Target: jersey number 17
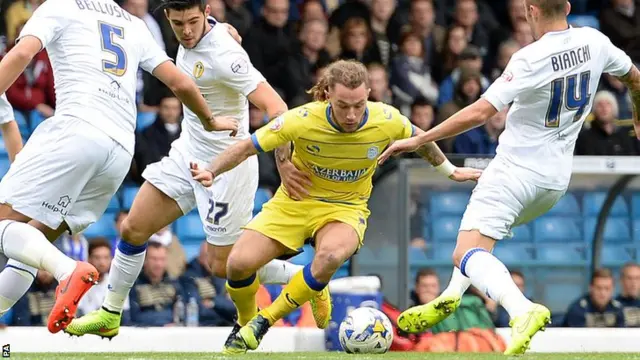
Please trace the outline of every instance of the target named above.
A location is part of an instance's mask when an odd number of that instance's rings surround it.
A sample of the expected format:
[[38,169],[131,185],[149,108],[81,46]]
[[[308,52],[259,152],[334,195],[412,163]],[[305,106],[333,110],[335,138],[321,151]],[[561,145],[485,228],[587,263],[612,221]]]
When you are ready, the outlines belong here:
[[589,88],[591,75],[590,71],[586,71],[579,74],[570,75],[566,77],[555,79],[551,84],[551,98],[545,120],[545,127],[554,128],[558,128],[560,124],[561,113],[564,107],[568,111],[574,111],[573,122],[578,121],[582,116],[590,100],[591,96]]

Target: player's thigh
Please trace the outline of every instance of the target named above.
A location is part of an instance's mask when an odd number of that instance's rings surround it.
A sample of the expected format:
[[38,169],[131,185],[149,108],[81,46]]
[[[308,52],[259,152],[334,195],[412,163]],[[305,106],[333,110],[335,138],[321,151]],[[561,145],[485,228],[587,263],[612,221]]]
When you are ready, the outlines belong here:
[[537,188],[535,199],[524,209],[516,220],[515,225],[525,224],[532,221],[548,212],[560,199],[565,194],[566,190],[556,190]]
[[[146,182],[147,182],[169,198],[173,200],[182,211],[183,214],[187,214],[196,207],[196,195],[194,192],[192,184],[193,180],[190,172],[188,162],[179,151],[172,149],[169,154],[160,161],[147,166],[142,175]],[[147,202],[147,199],[141,199],[141,202]],[[135,198],[134,202],[139,199]],[[155,194],[148,194],[152,196]]]
[[40,125],[19,154],[0,183],[0,202],[8,205],[15,211],[27,217],[38,221],[51,229],[58,229],[75,206],[84,187],[99,171],[100,167],[108,161],[113,140],[82,120],[66,118],[53,118]]
[[248,229],[243,231],[240,237],[229,253],[227,260],[227,278],[234,280],[240,280],[245,279],[256,273],[258,269],[262,267],[272,260],[285,254],[290,251],[286,246],[258,231]]
[[193,190],[195,194],[198,209],[209,244],[221,247],[233,245],[239,238],[243,228],[251,221],[253,214],[254,200],[258,185],[258,168],[257,159],[254,155],[234,169],[216,178],[214,183],[210,188],[205,188],[197,182],[192,182]]

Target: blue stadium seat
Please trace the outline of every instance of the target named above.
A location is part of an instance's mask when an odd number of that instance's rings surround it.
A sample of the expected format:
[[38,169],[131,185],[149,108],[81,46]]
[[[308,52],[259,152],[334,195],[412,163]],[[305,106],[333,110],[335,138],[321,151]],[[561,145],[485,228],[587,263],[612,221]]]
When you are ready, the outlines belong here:
[[201,244],[195,243],[191,243],[187,244],[183,244],[183,246],[185,253],[187,261],[188,262],[199,256],[199,255]]
[[532,241],[532,236],[530,226],[527,224],[523,224],[516,227],[512,228],[513,237],[509,240],[511,241],[524,242],[528,242]]
[[508,265],[516,265],[525,263],[533,260],[532,252],[529,247],[525,243],[525,245],[514,243],[505,243],[501,242],[496,245],[493,251],[494,256],[496,257],[504,263]]
[[291,262],[298,265],[304,265],[302,266],[309,264],[313,259],[315,252],[315,251],[312,246],[311,246],[307,244],[303,248],[303,252],[288,260]]
[[544,217],[534,221],[534,240],[537,242],[554,242],[563,243],[580,242],[584,241],[582,236],[582,232],[575,219],[573,218],[548,217]]
[[459,228],[461,219],[460,217],[442,217],[440,218],[434,218],[433,221],[432,237],[433,241],[440,242],[455,242],[457,238]]
[[119,199],[117,195],[117,193],[110,201],[109,203],[106,211],[109,212],[116,212],[120,211],[121,208]]
[[358,252],[355,257],[358,263],[358,264],[367,265],[373,265],[377,264],[378,261],[376,252],[371,248],[367,246],[362,246],[358,251]]
[[122,208],[128,210],[130,209],[133,203],[135,197],[140,188],[137,187],[125,187],[122,192]]
[[141,131],[148,127],[155,122],[157,113],[151,112],[138,112],[137,116],[137,120],[136,131],[140,132]]
[[409,261],[410,266],[428,266],[429,260],[425,251],[422,249],[411,247],[409,247],[409,251],[408,255]]
[[434,260],[439,261],[448,262],[452,262],[452,256],[456,245],[454,241],[451,243],[441,243],[434,245]]
[[590,27],[596,29],[600,29],[600,25],[599,21],[595,16],[587,15],[569,15],[568,20],[569,24],[576,27]]
[[[605,241],[609,243],[617,243],[630,242],[631,238],[629,222],[628,218],[613,217],[609,217],[606,222],[603,236]],[[584,219],[584,235],[587,241],[591,241],[595,232],[597,221],[597,217],[589,217]]]
[[574,194],[570,193],[566,193],[558,202],[555,206],[546,213],[545,216],[580,216],[580,208],[577,199]]
[[88,227],[83,233],[85,237],[89,238],[100,237],[112,238],[116,236],[115,219],[116,214],[111,212],[107,212],[96,222]]
[[625,263],[633,261],[631,254],[627,248],[623,246],[607,244],[604,244],[601,254],[601,262],[605,265],[611,267],[618,267],[624,265]]
[[202,223],[198,214],[195,212],[183,216],[176,221],[176,236],[180,239],[183,244],[192,243],[196,243],[200,244],[204,240],[206,239],[206,235],[203,229]]
[[[563,282],[551,283],[547,283],[542,287],[543,295],[543,299],[534,299],[546,305],[553,313],[558,312],[565,312],[570,304],[578,298],[583,295],[586,289],[582,283],[573,281],[561,281]],[[561,324],[553,324],[557,326]]]
[[[588,216],[598,216],[606,198],[607,194],[604,192],[591,192],[585,194],[583,200],[583,215]],[[628,207],[623,197],[618,196],[615,200],[610,212],[608,216],[628,216],[629,212]]]
[[567,266],[571,266],[582,265],[586,263],[586,250],[582,244],[566,244],[562,245],[554,244],[543,244],[545,245],[540,245],[536,248],[537,258],[539,262],[551,264],[557,264]]
[[640,192],[637,192],[632,195],[632,215],[633,219],[640,219]]
[[30,125],[31,133],[35,130],[37,126],[45,120],[45,118],[39,111],[35,110],[29,113],[29,121]]
[[332,278],[332,279],[336,279],[340,278],[349,277],[350,275],[349,270],[349,266],[350,260],[348,260],[343,266],[339,268]]
[[18,111],[14,111],[14,118],[16,122],[17,123],[21,134],[24,139],[28,138],[31,132],[28,121],[27,120],[23,113]]
[[0,157],[0,178],[4,176],[9,170],[10,166],[10,160],[6,157]]
[[633,230],[633,239],[636,243],[640,244],[640,219],[637,219],[633,221],[633,227],[632,232]]
[[254,199],[253,216],[257,215],[261,210],[263,205],[271,198],[271,194],[269,190],[262,188],[258,188]]
[[445,192],[441,193],[438,193],[431,196],[430,205],[430,213],[433,218],[444,215],[453,215],[458,216],[463,214],[469,201],[470,195],[469,193],[455,192]]

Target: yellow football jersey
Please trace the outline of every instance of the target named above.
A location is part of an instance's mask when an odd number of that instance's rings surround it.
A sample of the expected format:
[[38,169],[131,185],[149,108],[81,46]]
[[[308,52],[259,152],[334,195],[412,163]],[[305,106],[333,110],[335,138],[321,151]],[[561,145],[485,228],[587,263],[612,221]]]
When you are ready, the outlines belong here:
[[352,133],[342,132],[339,127],[331,118],[331,107],[328,102],[313,102],[291,110],[275,119],[252,135],[253,144],[260,152],[273,150],[289,141],[294,142],[293,162],[297,168],[312,175],[312,185],[309,191],[310,197],[321,201],[357,205],[367,204],[373,184],[371,180],[377,165],[378,156],[392,141],[412,137],[416,132],[409,120],[393,107],[380,102],[368,102],[363,121],[358,130]]

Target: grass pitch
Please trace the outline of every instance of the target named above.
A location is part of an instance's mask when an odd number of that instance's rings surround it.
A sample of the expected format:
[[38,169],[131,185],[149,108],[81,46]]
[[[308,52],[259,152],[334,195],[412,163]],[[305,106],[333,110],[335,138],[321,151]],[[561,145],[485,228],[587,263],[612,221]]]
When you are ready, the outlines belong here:
[[224,356],[218,353],[89,353],[11,353],[11,359],[38,360],[140,360],[228,360],[235,359],[250,360],[345,360],[351,359],[356,360],[489,360],[499,359],[547,360],[640,360],[640,354],[618,353],[547,353],[543,354],[530,353],[520,357],[508,357],[498,353],[483,354],[461,353],[444,354],[426,353],[390,353],[382,355],[352,355],[334,352],[324,353],[253,353],[242,356]]

